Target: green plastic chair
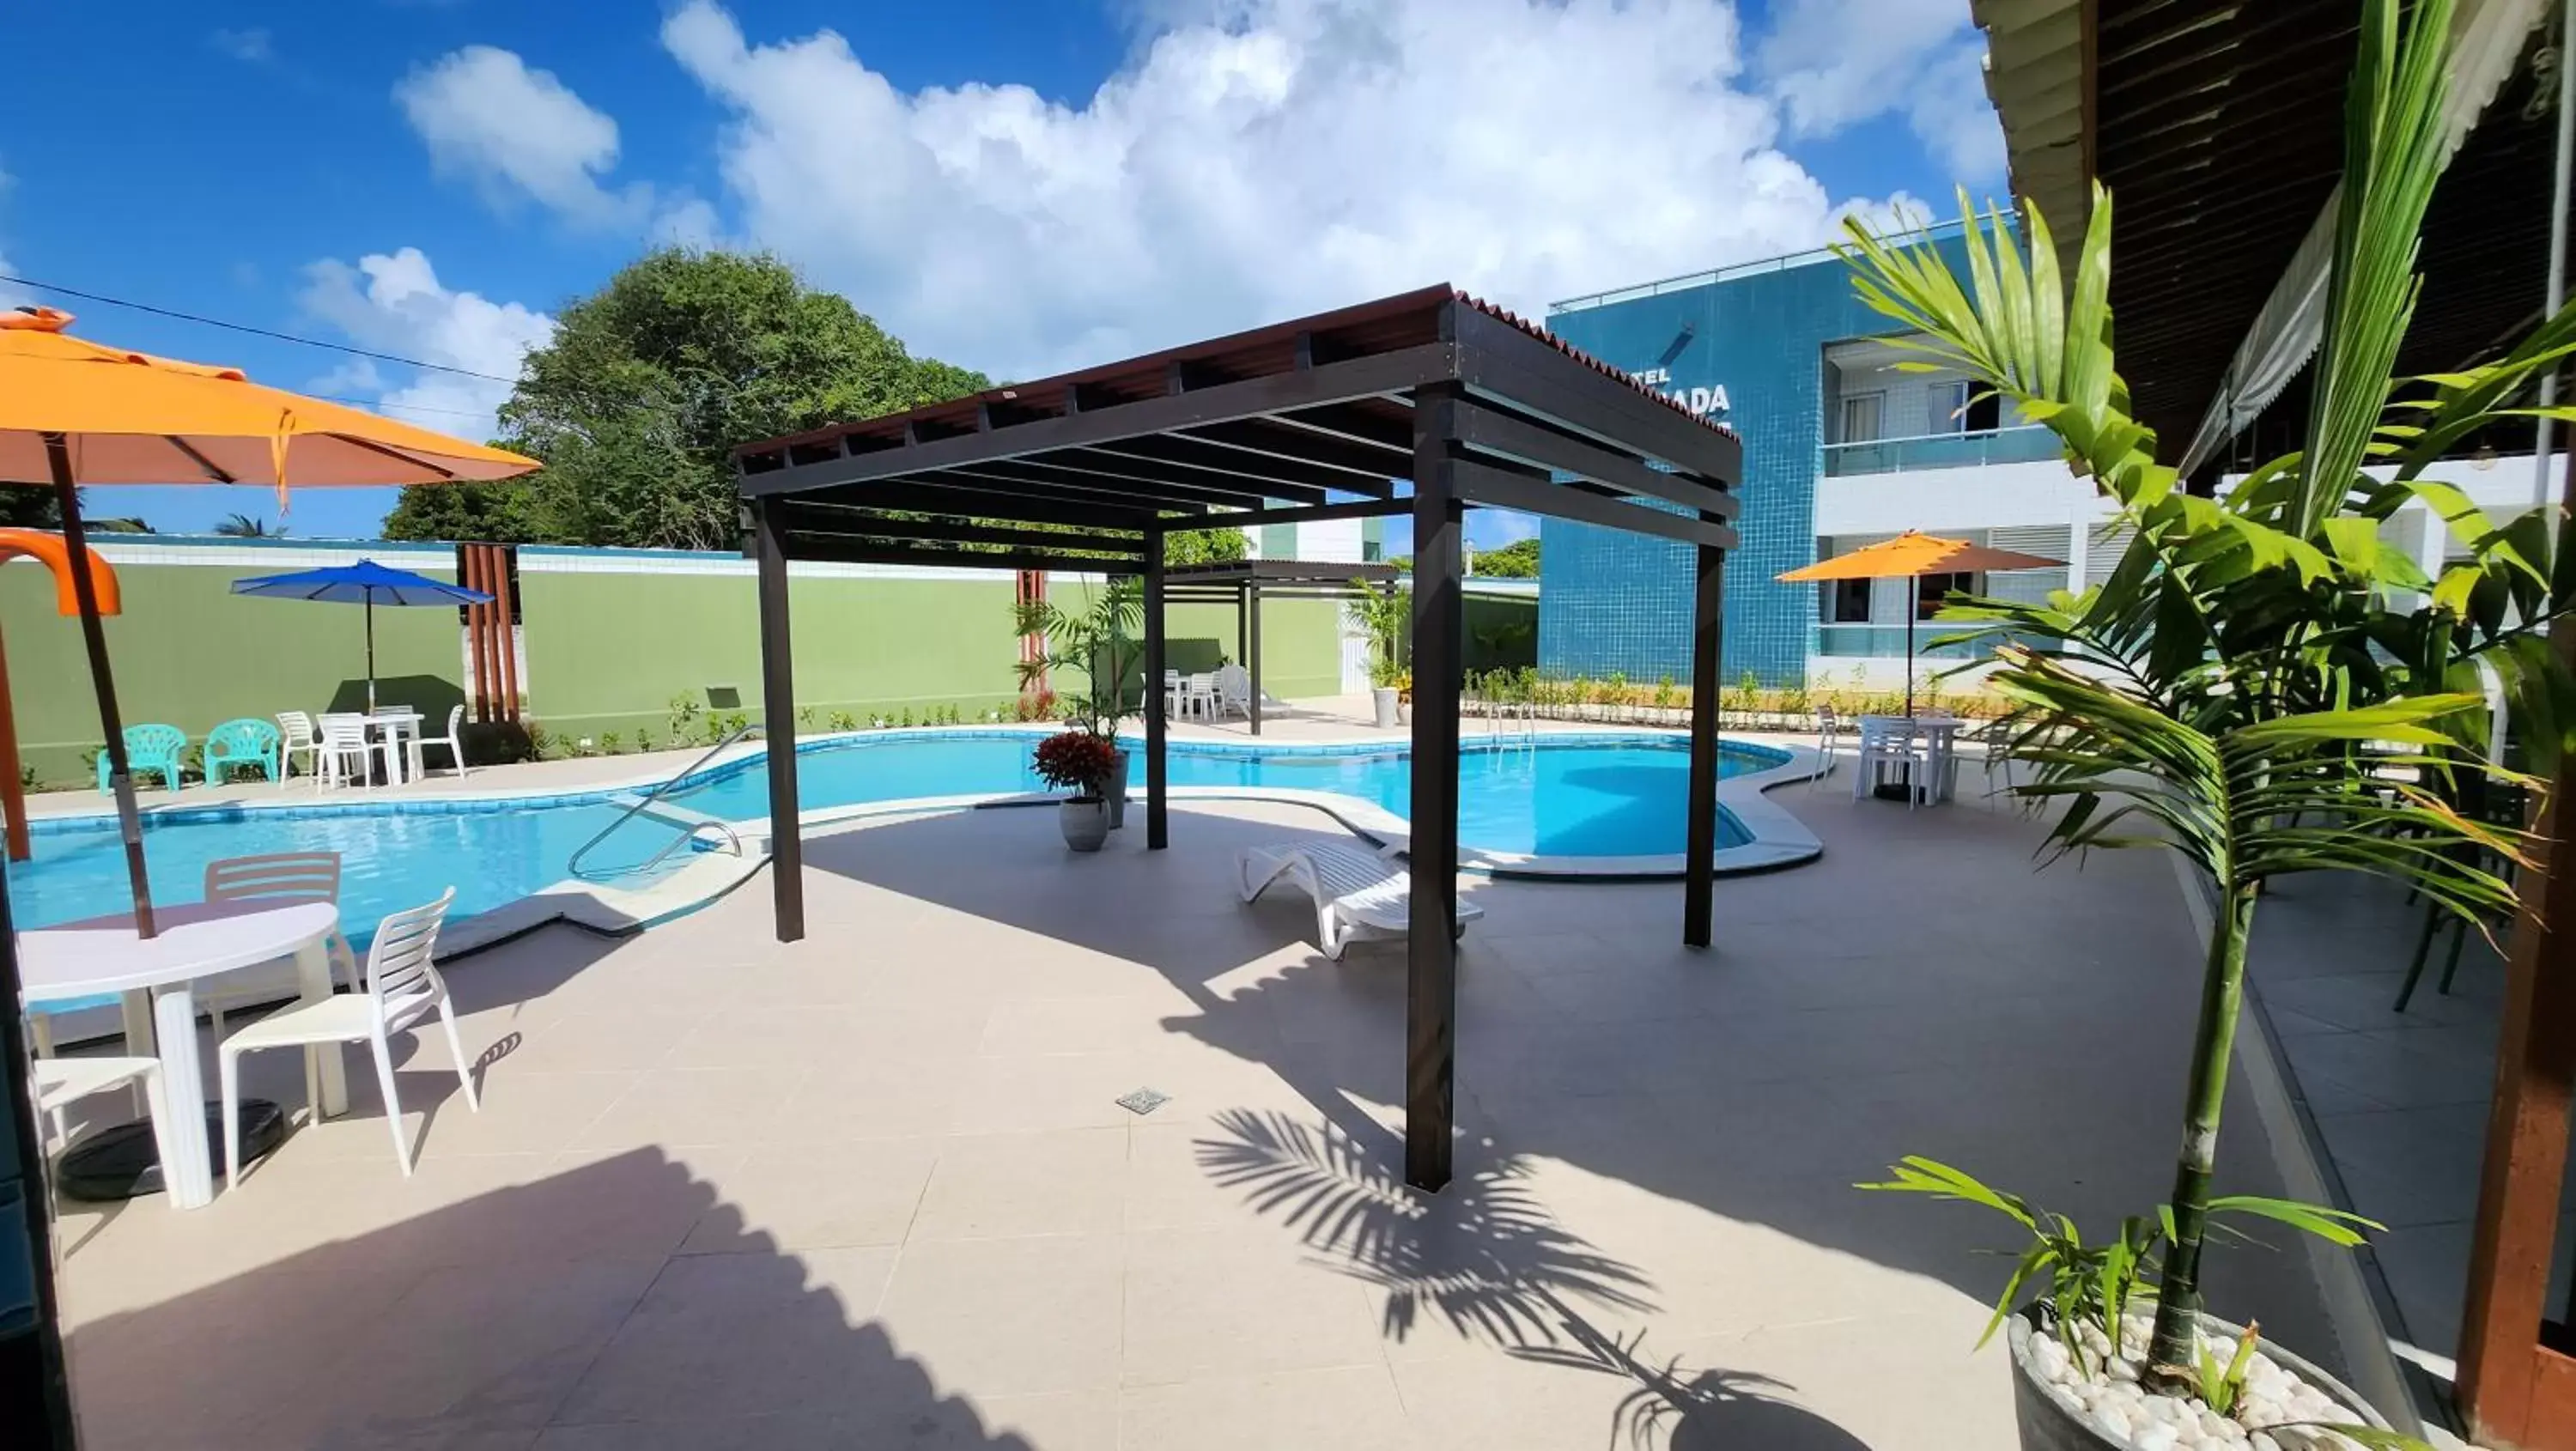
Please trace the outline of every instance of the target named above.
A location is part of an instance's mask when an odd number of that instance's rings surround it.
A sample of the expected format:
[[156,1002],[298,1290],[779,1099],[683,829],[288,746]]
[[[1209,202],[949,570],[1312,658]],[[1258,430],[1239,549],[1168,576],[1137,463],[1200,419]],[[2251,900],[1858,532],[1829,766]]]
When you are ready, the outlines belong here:
[[213,729],[204,742],[202,755],[205,780],[210,785],[223,785],[232,766],[257,766],[262,778],[273,782],[284,779],[280,730],[270,722],[253,718],[240,718],[224,722]]
[[[140,724],[125,728],[123,736],[130,774],[137,776],[148,771],[161,773],[172,791],[181,789],[182,758],[188,743],[186,733],[176,726],[164,724]],[[103,750],[97,764],[99,790],[104,793],[109,790],[110,760]]]

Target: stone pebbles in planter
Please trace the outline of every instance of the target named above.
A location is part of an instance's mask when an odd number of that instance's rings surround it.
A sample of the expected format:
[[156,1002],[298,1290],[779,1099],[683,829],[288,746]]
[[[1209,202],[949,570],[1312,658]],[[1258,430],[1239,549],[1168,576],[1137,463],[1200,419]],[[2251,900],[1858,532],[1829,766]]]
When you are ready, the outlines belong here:
[[[2011,1331],[2014,1352],[2030,1382],[2101,1444],[2150,1451],[2360,1451],[2360,1445],[2315,1423],[2386,1427],[2379,1416],[2343,1398],[2350,1393],[2302,1362],[2293,1365],[2259,1347],[2249,1359],[2245,1387],[2232,1414],[2222,1416],[2199,1399],[2151,1394],[2139,1381],[2152,1323],[2150,1316],[2125,1317],[2119,1355],[2111,1355],[2107,1336],[2091,1325],[2077,1332],[2091,1367],[2079,1366],[2056,1337],[2017,1317]],[[2235,1354],[2236,1328],[2205,1318],[2199,1344],[2223,1362]]]

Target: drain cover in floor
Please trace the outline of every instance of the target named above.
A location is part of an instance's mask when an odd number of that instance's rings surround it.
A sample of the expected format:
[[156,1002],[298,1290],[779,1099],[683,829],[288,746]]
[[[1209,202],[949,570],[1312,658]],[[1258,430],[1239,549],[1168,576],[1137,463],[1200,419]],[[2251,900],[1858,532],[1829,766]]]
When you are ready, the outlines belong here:
[[1120,1106],[1140,1116],[1148,1114],[1170,1101],[1170,1096],[1150,1088],[1140,1088],[1113,1100]]

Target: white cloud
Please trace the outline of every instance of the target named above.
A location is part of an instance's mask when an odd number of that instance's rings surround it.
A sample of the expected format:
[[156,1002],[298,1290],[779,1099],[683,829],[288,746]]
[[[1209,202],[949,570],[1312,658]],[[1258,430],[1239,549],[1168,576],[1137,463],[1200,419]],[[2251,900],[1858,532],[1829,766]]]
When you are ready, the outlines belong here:
[[1779,101],[1794,135],[1820,138],[1891,112],[1902,113],[1925,149],[1959,181],[1971,183],[2000,177],[2004,159],[2001,130],[1983,86],[1984,39],[1971,22],[1966,6],[1953,0],[1790,0],[1775,7],[1773,28],[1756,47],[1755,63],[1766,90]]
[[1446,279],[1533,314],[1554,297],[1816,245],[1829,237],[1839,209],[1815,178],[1777,148],[1782,103],[1749,80],[1735,12],[1728,0],[1135,0],[1141,35],[1135,57],[1080,106],[1058,105],[1019,85],[898,90],[837,33],[753,41],[715,0],[688,0],[664,21],[664,46],[732,115],[719,155],[745,233],[851,297],[920,350],[1006,376],[1028,376]]
[[467,46],[411,73],[395,87],[394,97],[441,172],[471,179],[496,209],[530,198],[575,223],[612,227],[640,225],[654,207],[651,188],[638,182],[612,191],[601,179],[616,166],[620,138],[615,120],[588,105],[549,71],[529,69],[517,54],[488,46]]
[[263,63],[274,59],[273,39],[270,32],[264,28],[253,27],[241,29],[217,29],[208,36],[208,45],[219,53],[245,63]]
[[408,246],[391,255],[369,254],[353,266],[333,258],[311,264],[300,300],[304,308],[365,348],[487,375],[486,379],[419,369],[408,383],[391,386],[375,361],[353,357],[308,386],[315,392],[344,396],[373,396],[388,415],[477,441],[493,435],[493,413],[510,396],[511,384],[490,379],[515,379],[526,351],[551,339],[554,319],[515,302],[496,303],[474,292],[449,290],[439,282],[428,256]]

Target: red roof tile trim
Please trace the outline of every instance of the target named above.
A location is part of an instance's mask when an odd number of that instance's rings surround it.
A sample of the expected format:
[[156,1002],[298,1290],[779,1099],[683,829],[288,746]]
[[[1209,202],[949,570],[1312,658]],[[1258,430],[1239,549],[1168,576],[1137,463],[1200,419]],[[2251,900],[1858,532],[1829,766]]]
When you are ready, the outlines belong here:
[[1581,364],[1629,386],[1697,423],[1732,438],[1740,437],[1730,425],[1695,414],[1672,397],[1645,384],[1626,371],[1603,361],[1575,347],[1537,323],[1459,289],[1452,288],[1452,294],[1456,300],[1534,337]]

